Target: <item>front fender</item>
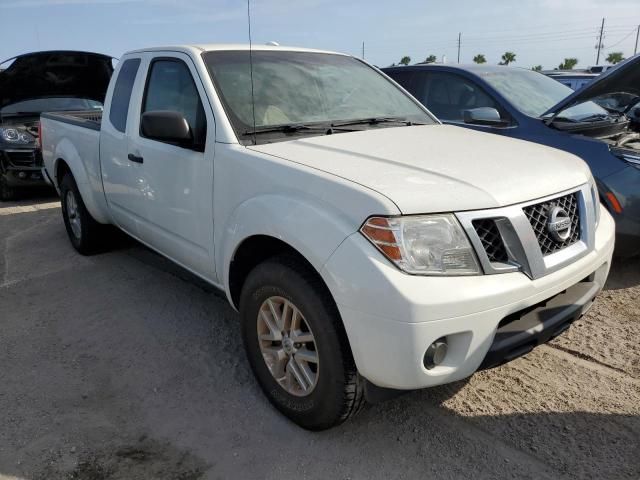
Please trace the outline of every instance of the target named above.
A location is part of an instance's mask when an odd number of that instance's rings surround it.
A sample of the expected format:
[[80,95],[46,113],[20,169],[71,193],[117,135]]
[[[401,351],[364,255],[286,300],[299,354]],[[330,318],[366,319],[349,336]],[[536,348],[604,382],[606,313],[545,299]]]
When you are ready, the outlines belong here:
[[288,195],[267,194],[252,198],[242,203],[233,211],[225,225],[218,231],[220,236],[220,249],[215,257],[219,260],[215,270],[223,273],[222,282],[230,302],[229,275],[230,266],[235,253],[244,240],[257,235],[271,236],[284,242],[296,250],[320,273],[324,264],[343,241],[361,226],[327,203],[311,201],[302,197],[295,198]]

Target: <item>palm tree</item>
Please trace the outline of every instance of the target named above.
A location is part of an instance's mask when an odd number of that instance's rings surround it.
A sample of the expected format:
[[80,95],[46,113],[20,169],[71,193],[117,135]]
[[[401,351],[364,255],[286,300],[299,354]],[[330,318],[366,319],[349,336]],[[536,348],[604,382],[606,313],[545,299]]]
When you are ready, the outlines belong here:
[[578,63],[579,62],[577,58],[565,58],[563,63],[560,64],[558,68],[561,70],[572,70]]
[[516,61],[516,54],[512,52],[505,52],[502,56],[502,62],[500,62],[500,65],[508,65]]
[[486,63],[486,58],[484,54],[476,54],[478,55],[474,56],[473,61],[477,64],[482,64]]
[[431,54],[425,59],[424,63],[433,63],[437,61],[437,57],[435,55]]
[[412,59],[408,56],[403,56],[398,64],[406,66],[410,64],[411,60]]
[[623,53],[624,52],[612,52],[607,56],[606,61],[611,64],[615,64],[619,63],[625,59]]
[[531,70],[539,72],[543,70],[543,66],[541,65],[536,65],[531,68]]

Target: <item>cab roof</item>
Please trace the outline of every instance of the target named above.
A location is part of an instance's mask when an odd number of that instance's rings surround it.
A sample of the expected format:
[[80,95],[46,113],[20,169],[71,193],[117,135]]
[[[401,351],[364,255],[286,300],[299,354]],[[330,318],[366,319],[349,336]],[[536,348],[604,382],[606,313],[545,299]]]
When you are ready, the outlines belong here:
[[[197,55],[204,52],[215,51],[228,51],[249,50],[249,44],[194,44],[192,45],[171,45],[134,50],[127,53],[138,53],[164,51],[174,51]],[[255,44],[250,47],[254,51],[288,51],[346,55],[341,53],[330,51],[298,47],[282,46]]]

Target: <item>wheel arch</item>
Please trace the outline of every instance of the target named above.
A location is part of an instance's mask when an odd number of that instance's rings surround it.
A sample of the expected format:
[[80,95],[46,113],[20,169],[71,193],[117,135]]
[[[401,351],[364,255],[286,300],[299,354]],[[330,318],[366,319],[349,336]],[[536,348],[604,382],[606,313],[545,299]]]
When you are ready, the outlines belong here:
[[111,223],[103,191],[101,182],[92,181],[84,163],[73,144],[67,139],[62,139],[56,149],[53,165],[53,179],[58,192],[60,189],[60,184],[65,174],[70,174],[73,178],[77,186],[83,201],[87,209],[93,218],[98,222],[104,224]]
[[294,247],[281,239],[266,234],[257,234],[246,238],[237,246],[229,265],[227,282],[229,299],[234,307],[238,309],[242,288],[250,272],[258,265],[272,258],[285,255],[293,258],[316,277],[334,302],[333,298],[326,283],[320,273],[308,259]]
[[351,218],[321,202],[313,202],[302,196],[270,194],[251,198],[238,206],[217,229],[214,242],[216,246],[216,271],[230,301],[234,307],[238,307],[238,284],[248,272],[246,265],[255,266],[257,260],[262,260],[279,253],[290,253],[300,259],[322,278],[322,269],[325,263],[344,240],[359,228],[359,220]]

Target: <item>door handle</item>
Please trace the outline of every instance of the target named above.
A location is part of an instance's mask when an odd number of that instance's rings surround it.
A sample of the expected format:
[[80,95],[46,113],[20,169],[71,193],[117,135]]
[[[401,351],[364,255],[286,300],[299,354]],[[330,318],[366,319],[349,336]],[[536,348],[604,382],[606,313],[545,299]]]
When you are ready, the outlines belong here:
[[144,160],[143,161],[143,157],[134,155],[135,154],[129,153],[128,155],[128,159],[133,162],[142,164]]

